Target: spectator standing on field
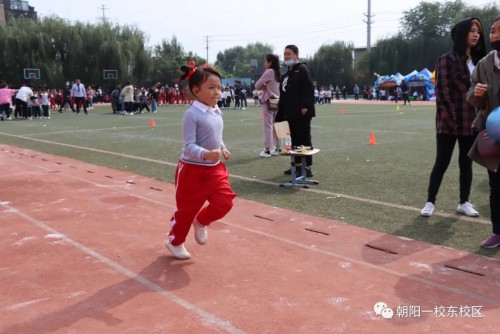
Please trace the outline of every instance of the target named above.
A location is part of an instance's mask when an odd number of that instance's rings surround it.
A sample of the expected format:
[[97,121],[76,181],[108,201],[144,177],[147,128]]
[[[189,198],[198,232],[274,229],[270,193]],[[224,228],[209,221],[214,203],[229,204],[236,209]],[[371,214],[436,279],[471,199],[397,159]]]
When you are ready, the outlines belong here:
[[466,101],[466,95],[471,85],[471,74],[479,60],[484,57],[486,52],[483,27],[480,21],[475,18],[468,18],[459,22],[452,28],[451,35],[453,42],[453,50],[440,57],[436,66],[436,156],[429,180],[427,200],[420,215],[428,217],[433,214],[437,196],[442,180],[451,160],[455,145],[458,140],[459,156],[459,202],[456,212],[472,217],[479,216],[478,212],[470,202],[469,198],[473,176],[472,160],[467,156],[475,140],[476,133],[472,126],[476,111],[474,107]]
[[489,198],[490,216],[492,227],[492,234],[480,243],[481,248],[495,248],[500,246],[500,151],[497,147],[496,151],[486,155],[482,154],[478,148],[478,140],[483,139],[488,139],[491,134],[485,131],[487,120],[491,112],[500,105],[500,97],[498,93],[500,89],[500,64],[499,60],[500,46],[500,17],[496,17],[491,26],[489,32],[489,38],[492,51],[478,62],[476,68],[473,72],[471,78],[471,85],[467,94],[467,101],[479,110],[473,122],[474,129],[481,131],[472,148],[469,152],[470,158],[488,169]]
[[4,119],[3,113],[4,115],[4,112],[7,120],[11,120],[11,109],[12,97],[16,94],[16,90],[9,89],[7,83],[1,83],[0,88],[0,120],[3,121]]
[[[299,50],[297,46],[293,45],[286,45],[284,52],[284,62],[287,67],[287,71],[281,76],[280,85],[280,89],[279,108],[275,120],[277,122],[284,121],[288,121],[290,129],[290,133],[293,147],[306,146],[312,147],[311,128],[311,124],[312,118],[316,116],[315,109],[314,84],[309,68],[306,64],[299,61]],[[311,168],[313,161],[312,156],[306,156],[306,166],[302,166],[302,161],[301,157],[296,157],[295,161],[298,175],[302,173],[302,168],[305,168],[307,177],[312,177],[313,175]],[[291,174],[291,170],[289,169],[284,172],[287,176]]]
[[123,95],[123,98],[125,110],[122,114],[125,115],[134,115],[133,111],[134,103],[134,88],[132,84],[131,84],[130,81],[126,82],[125,86],[122,90],[121,94]]
[[408,102],[408,105],[411,105],[409,98],[409,88],[405,80],[402,80],[401,84],[402,98],[405,106]]
[[49,109],[50,103],[49,98],[49,94],[45,88],[44,87],[41,91],[40,96],[40,100],[42,111],[42,117],[46,119],[48,119],[50,118],[49,113]]
[[60,106],[59,111],[60,113],[64,112],[61,110],[65,107],[66,103],[74,113],[75,112],[75,108],[74,110],[71,99],[71,89],[69,83],[70,82],[66,82],[65,86],[62,91],[62,100]]
[[15,118],[21,117],[27,119],[28,117],[28,102],[29,100],[34,94],[30,87],[29,87],[25,84],[23,84],[19,90],[16,95],[16,99]]
[[267,103],[270,97],[279,97],[280,92],[279,83],[281,74],[280,69],[279,56],[272,54],[267,54],[264,59],[264,63],[265,71],[255,84],[255,88],[261,91],[261,116],[263,124],[264,144],[264,150],[260,153],[260,157],[267,158],[273,155],[280,155],[279,146],[279,142],[274,129],[274,123],[277,112],[276,110],[269,110]]
[[83,111],[84,109],[85,114],[88,114],[87,109],[85,103],[86,94],[87,94],[85,87],[80,81],[80,79],[76,79],[76,81],[73,85],[71,89],[71,96],[74,100],[76,105],[76,114],[78,115],[80,111],[81,106],[83,106]]

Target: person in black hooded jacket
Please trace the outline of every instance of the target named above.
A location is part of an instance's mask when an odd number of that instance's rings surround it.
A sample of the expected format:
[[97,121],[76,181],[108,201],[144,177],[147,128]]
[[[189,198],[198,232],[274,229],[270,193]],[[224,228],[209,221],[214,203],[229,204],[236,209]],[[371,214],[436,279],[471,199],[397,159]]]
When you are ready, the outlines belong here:
[[[280,83],[280,91],[279,108],[274,122],[288,121],[290,129],[290,134],[293,147],[302,146],[312,146],[311,131],[311,121],[315,114],[314,83],[308,67],[305,63],[299,62],[299,51],[297,46],[293,45],[286,45],[284,52],[284,63],[288,66],[287,71],[281,78]],[[311,169],[313,157],[309,155],[306,159],[306,171],[308,178],[313,176]],[[296,162],[297,171],[300,176],[301,170],[301,158],[297,157]],[[292,170],[286,170],[285,174],[290,174]]]
[[429,181],[427,201],[421,212],[421,216],[431,216],[435,208],[435,201],[444,175],[449,165],[457,140],[459,151],[459,166],[460,174],[459,178],[460,188],[459,202],[456,212],[474,217],[479,215],[472,204],[468,202],[471,188],[473,174],[472,169],[472,160],[468,157],[468,153],[474,142],[477,132],[471,127],[476,113],[475,108],[466,101],[466,95],[471,84],[471,74],[479,60],[485,56],[486,52],[483,27],[478,18],[466,18],[457,23],[452,29],[451,34],[453,42],[453,50],[441,56],[438,61],[436,67],[436,157]]

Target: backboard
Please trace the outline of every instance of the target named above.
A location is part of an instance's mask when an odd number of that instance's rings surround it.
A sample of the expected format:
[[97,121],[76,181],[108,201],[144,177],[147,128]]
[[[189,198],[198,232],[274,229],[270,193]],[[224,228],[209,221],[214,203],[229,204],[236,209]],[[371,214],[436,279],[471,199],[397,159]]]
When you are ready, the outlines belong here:
[[24,68],[23,71],[23,75],[25,80],[31,80],[29,79],[35,80],[39,80],[40,78],[40,69],[32,68]]
[[118,71],[116,70],[103,70],[103,79],[108,80],[114,80],[118,79]]

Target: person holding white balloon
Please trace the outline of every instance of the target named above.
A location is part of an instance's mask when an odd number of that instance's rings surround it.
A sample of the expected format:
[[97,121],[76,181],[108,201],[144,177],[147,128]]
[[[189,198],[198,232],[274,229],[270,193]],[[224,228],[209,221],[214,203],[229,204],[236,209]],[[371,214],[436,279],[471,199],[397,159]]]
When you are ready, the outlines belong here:
[[[489,183],[490,189],[490,206],[493,234],[481,242],[480,246],[484,248],[495,248],[500,246],[500,150],[500,97],[498,93],[500,90],[500,17],[497,17],[492,24],[489,35],[492,51],[482,59],[478,63],[471,77],[471,86],[467,94],[467,102],[480,109],[473,123],[473,127],[479,131],[486,129],[486,131],[482,132],[477,139],[468,155],[476,162],[488,168]],[[494,139],[498,143],[493,143],[489,151],[481,153],[478,147],[478,142],[482,140],[489,140],[490,138]]]

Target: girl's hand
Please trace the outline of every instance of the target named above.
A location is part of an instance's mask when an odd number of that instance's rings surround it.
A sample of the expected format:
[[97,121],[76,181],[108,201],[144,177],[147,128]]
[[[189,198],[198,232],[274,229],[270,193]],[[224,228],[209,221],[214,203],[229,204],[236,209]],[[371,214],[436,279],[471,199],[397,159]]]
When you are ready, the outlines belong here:
[[216,150],[205,151],[203,154],[203,159],[211,162],[215,162],[219,161],[222,154],[221,149],[214,149]]
[[474,89],[474,95],[477,96],[482,96],[486,91],[488,87],[488,85],[486,84],[477,83]]
[[225,160],[229,160],[231,156],[231,154],[229,150],[228,151],[225,147],[221,149],[221,152]]

